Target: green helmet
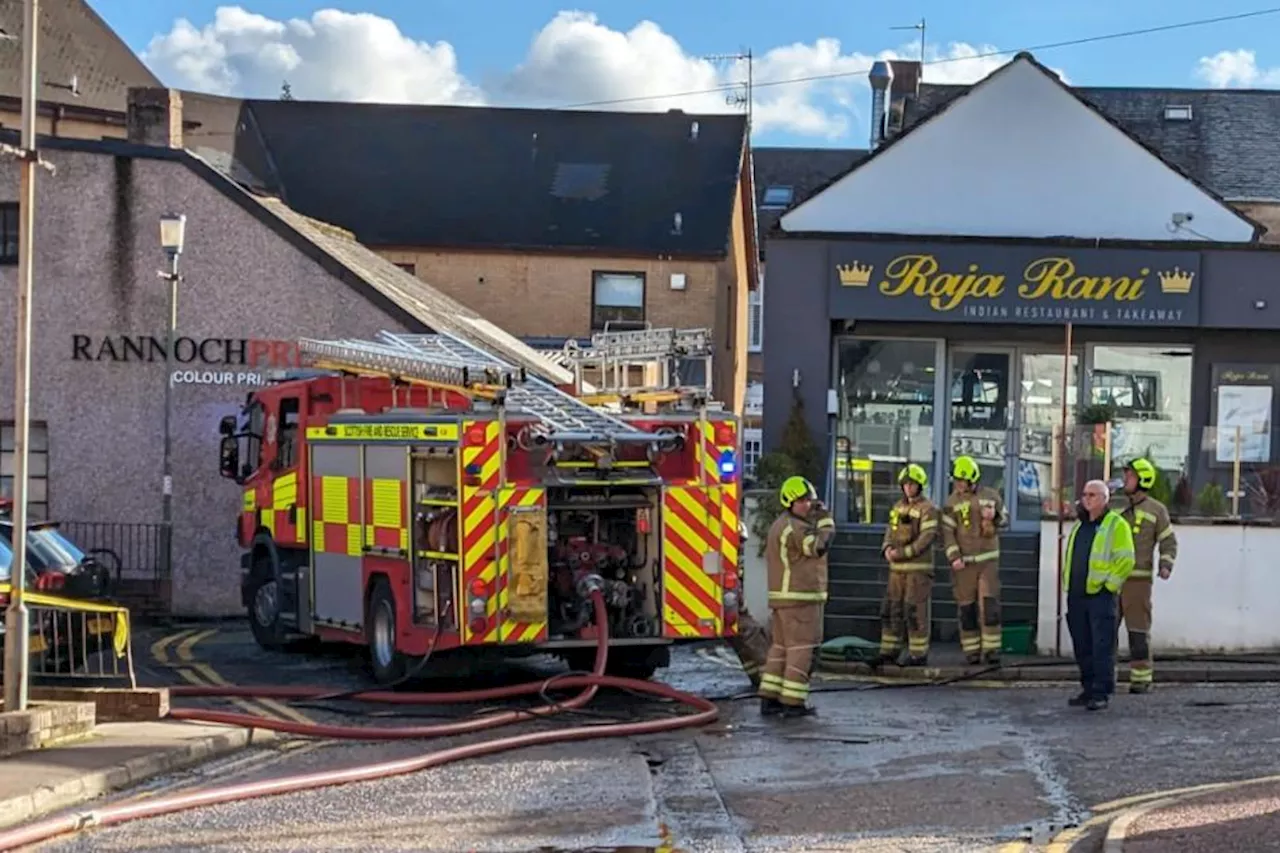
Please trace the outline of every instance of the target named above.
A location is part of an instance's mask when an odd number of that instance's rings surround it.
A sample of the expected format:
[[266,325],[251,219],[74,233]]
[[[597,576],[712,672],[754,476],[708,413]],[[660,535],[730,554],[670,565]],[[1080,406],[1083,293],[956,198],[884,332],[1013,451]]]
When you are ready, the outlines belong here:
[[1154,486],[1157,475],[1157,471],[1154,465],[1146,458],[1137,458],[1132,460],[1125,466],[1125,470],[1132,470],[1136,475],[1139,488],[1144,490],[1148,490]]
[[966,455],[958,457],[954,460],[952,474],[953,479],[971,482],[977,482],[980,478],[981,473],[978,465],[972,457]]
[[922,490],[927,487],[928,478],[925,470],[922,466],[912,463],[900,470],[898,477],[899,484],[903,484],[909,481],[917,483]]
[[789,508],[798,500],[806,499],[813,500],[817,498],[816,489],[806,478],[799,476],[793,476],[785,480],[780,489],[780,503],[785,508]]

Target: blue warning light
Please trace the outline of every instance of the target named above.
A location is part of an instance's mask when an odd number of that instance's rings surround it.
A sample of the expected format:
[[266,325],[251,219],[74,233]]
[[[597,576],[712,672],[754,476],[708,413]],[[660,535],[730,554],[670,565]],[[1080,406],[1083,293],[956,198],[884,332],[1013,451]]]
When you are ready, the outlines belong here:
[[730,481],[733,479],[737,469],[735,452],[730,449],[725,449],[720,455],[718,462],[718,467],[721,475],[722,481]]

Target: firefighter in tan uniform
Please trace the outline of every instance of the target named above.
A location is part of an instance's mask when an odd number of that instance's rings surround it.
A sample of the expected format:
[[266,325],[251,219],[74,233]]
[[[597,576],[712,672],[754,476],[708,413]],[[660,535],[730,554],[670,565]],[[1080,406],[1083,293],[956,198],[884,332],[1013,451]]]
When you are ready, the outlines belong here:
[[992,488],[978,485],[982,472],[973,457],[960,456],[953,462],[954,489],[942,509],[942,531],[946,559],[953,571],[953,590],[957,605],[961,645],[968,663],[999,663],[1002,643],[999,568],[1000,547],[999,532],[1007,523],[1007,516],[1001,495]]
[[899,472],[898,480],[904,496],[891,509],[881,549],[882,555],[889,563],[889,578],[881,610],[881,636],[879,657],[875,666],[896,662],[902,650],[902,634],[906,628],[908,654],[904,666],[923,666],[927,664],[931,631],[931,599],[934,576],[933,546],[938,530],[938,514],[936,506],[926,497],[927,473],[919,464],[910,464]]
[[804,477],[792,476],[780,488],[780,502],[785,512],[771,525],[766,542],[766,558],[771,619],[771,644],[760,681],[761,713],[767,715],[782,714],[786,717],[806,716],[814,712],[808,702],[810,673],[814,650],[821,640],[821,609],[827,598],[828,580],[827,552],[835,532],[835,521],[818,499],[813,485]]
[[1136,458],[1124,468],[1124,504],[1116,509],[1131,526],[1135,547],[1135,566],[1120,591],[1119,616],[1127,629],[1130,654],[1130,693],[1147,693],[1153,681],[1153,671],[1149,637],[1152,621],[1152,592],[1155,549],[1159,549],[1158,575],[1162,580],[1170,577],[1177,554],[1177,541],[1167,509],[1162,503],[1149,496],[1148,491],[1156,482],[1156,468],[1148,459]]

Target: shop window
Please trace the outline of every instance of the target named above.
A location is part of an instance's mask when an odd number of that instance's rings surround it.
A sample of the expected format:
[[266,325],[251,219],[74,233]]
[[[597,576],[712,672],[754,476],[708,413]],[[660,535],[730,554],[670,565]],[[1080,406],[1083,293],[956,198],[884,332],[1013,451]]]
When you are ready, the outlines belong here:
[[[48,473],[48,426],[42,422],[32,422],[30,426],[28,453],[28,513],[31,521],[49,520]],[[0,423],[0,496],[12,498],[15,464],[15,428],[13,422]]]
[[758,428],[745,428],[743,432],[742,464],[743,476],[745,480],[754,480],[757,464],[762,454],[762,430]]
[[598,331],[606,329],[621,330],[642,328],[645,320],[645,275],[641,273],[595,272],[593,276],[592,301],[592,329]]
[[1188,346],[1130,345],[1097,345],[1093,349],[1089,386],[1090,402],[1095,405],[1107,405],[1113,409],[1115,422],[1111,438],[1113,457],[1119,460],[1148,454],[1159,467],[1173,471],[1184,470],[1189,449],[1193,350]]
[[763,290],[764,284],[762,274],[756,289],[749,291],[748,342],[748,352],[760,352],[762,348],[763,332]]
[[842,522],[883,523],[900,494],[896,479],[899,471],[908,462],[922,463],[934,478],[938,475],[932,470],[936,363],[936,344],[932,341],[882,340],[843,340],[839,343],[836,383],[840,406],[836,440],[837,517]]

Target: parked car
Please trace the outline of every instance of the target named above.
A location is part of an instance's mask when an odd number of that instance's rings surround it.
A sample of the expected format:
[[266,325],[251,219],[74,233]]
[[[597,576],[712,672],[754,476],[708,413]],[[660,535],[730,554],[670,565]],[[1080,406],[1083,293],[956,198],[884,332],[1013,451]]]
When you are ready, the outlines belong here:
[[[26,557],[26,588],[29,592],[87,601],[105,599],[110,586],[110,573],[95,555],[87,554],[62,534],[55,523],[41,522],[28,525]],[[33,657],[33,668],[41,671],[70,670],[83,664],[88,653],[110,646],[110,636],[114,622],[113,617],[64,609],[32,606],[31,654],[40,656],[38,664]],[[0,517],[0,584],[9,584],[12,574],[14,529],[11,520]],[[0,593],[0,607],[7,604],[9,595]],[[0,501],[0,513],[7,508]],[[0,623],[0,638],[5,628]]]

